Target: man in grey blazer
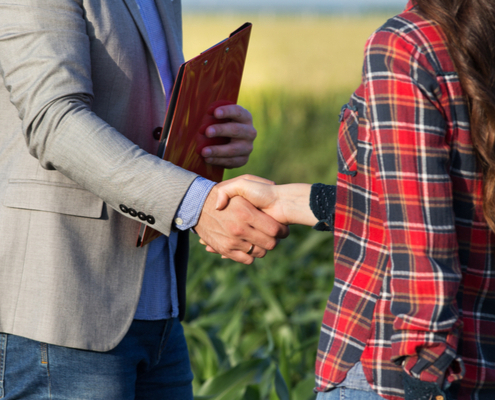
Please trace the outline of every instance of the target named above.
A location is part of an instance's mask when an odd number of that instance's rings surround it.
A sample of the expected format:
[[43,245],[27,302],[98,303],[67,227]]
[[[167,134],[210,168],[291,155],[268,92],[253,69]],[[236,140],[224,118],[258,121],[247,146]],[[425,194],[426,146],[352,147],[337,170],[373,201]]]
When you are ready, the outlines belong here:
[[[247,264],[266,253],[287,230],[242,199],[234,198],[224,212],[215,210],[216,186],[155,156],[158,145],[156,133],[163,120],[172,79],[182,61],[181,0],[0,0],[0,275],[0,399],[191,399],[191,372],[180,322],[185,310],[185,284],[189,228],[193,227],[210,246],[225,256]],[[256,134],[248,112],[238,106],[226,106],[215,110],[216,117],[233,119],[231,123],[209,127],[208,135],[232,137],[230,144],[203,150],[208,162],[232,168],[246,163]],[[142,222],[165,234],[144,249],[135,247],[136,234]]]

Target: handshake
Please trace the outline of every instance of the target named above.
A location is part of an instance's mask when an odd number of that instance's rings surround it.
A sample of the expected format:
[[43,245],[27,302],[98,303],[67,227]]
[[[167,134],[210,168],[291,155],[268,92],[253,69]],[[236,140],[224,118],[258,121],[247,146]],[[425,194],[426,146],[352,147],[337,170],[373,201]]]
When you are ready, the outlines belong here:
[[207,251],[220,254],[224,257],[246,264],[251,264],[255,258],[264,257],[267,251],[275,248],[279,239],[287,237],[289,233],[288,224],[300,224],[312,226],[318,222],[310,209],[309,200],[311,188],[311,184],[299,184],[275,185],[272,181],[251,175],[244,175],[239,177],[219,183],[212,189],[205,202],[195,230],[201,238],[200,242],[206,246]]

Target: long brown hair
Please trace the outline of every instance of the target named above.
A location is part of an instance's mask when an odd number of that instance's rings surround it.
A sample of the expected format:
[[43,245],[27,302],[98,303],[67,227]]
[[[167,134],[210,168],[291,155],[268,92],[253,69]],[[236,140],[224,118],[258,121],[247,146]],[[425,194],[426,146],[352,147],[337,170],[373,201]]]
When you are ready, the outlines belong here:
[[448,39],[448,47],[459,75],[460,81],[467,98],[470,114],[471,136],[477,158],[483,172],[483,211],[488,224],[495,233],[495,2],[491,0],[413,0],[423,15],[439,24]]

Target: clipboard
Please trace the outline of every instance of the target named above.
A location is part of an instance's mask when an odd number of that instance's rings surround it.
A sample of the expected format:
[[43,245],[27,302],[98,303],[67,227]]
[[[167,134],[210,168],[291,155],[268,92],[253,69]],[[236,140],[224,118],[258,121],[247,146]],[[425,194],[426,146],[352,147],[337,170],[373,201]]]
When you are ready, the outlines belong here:
[[[220,121],[213,116],[213,111],[219,106],[237,103],[252,25],[251,23],[245,23],[224,40],[203,52],[199,55],[181,65],[174,84],[161,135],[158,156],[176,165],[216,182],[220,182],[223,177],[224,167],[214,166],[206,163],[201,155],[201,151],[204,147],[229,143],[229,138],[206,138],[205,133],[207,127],[214,124],[229,122],[228,118]],[[137,239],[136,247],[142,247],[158,237],[162,234],[148,226],[142,224]]]

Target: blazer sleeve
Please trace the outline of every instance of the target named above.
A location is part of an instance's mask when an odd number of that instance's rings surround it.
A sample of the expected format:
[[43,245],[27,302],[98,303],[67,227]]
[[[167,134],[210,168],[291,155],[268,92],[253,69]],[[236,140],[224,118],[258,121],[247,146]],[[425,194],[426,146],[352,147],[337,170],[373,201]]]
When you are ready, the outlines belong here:
[[75,0],[18,0],[14,1],[0,1],[0,72],[22,122],[22,131],[30,154],[37,158],[43,168],[57,170],[99,197],[120,213],[121,204],[154,216],[156,221],[152,227],[165,234],[169,234],[175,212],[189,186],[196,176],[143,150],[103,120],[92,111],[93,89],[91,64],[92,57],[83,2]]

